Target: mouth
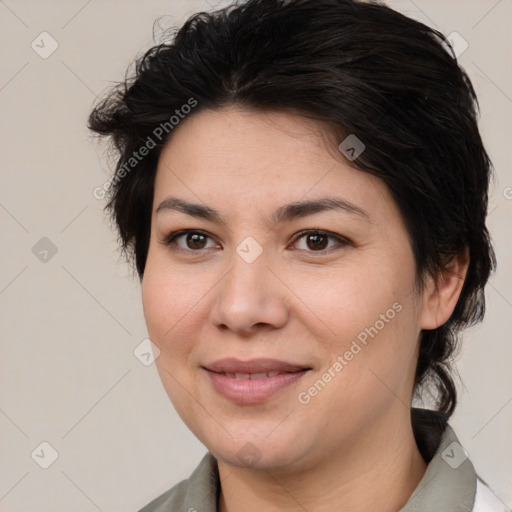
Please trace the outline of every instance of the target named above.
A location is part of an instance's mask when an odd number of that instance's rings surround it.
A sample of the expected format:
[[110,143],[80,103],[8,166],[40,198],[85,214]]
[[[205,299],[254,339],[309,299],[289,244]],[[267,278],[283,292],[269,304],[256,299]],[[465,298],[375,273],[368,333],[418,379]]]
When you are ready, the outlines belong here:
[[272,359],[255,359],[248,361],[243,361],[231,358],[216,361],[203,367],[207,372],[214,389],[222,396],[238,404],[253,404],[265,402],[280,391],[297,383],[312,368],[307,366],[294,364]]
[[[219,374],[224,375],[230,378],[241,379],[260,379],[264,378],[275,377],[281,373],[277,371],[271,372],[249,373],[239,373],[217,372],[213,372]],[[291,372],[284,372],[287,373],[293,373]]]
[[284,373],[293,373],[310,369],[307,365],[303,365],[291,363],[275,359],[268,359],[262,358],[245,361],[239,360],[235,358],[228,358],[215,361],[203,367],[206,369],[215,373],[225,374],[234,377],[238,375],[244,376],[235,378],[248,378],[247,375],[256,378],[270,377]]

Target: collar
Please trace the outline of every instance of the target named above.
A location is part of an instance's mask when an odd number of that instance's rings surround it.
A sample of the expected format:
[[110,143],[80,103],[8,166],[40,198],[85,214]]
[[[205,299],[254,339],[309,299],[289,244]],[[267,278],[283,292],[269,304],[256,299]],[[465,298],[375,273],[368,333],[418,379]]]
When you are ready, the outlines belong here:
[[418,447],[423,457],[428,464],[426,472],[405,506],[401,508],[399,512],[437,512],[441,510],[463,512],[472,512],[474,505],[476,492],[477,476],[474,467],[450,425],[437,412],[424,409],[412,408],[411,413],[412,426]]
[[[452,429],[437,412],[425,409],[411,408],[411,419],[414,433],[418,447],[428,466],[425,474],[406,504],[398,512],[431,512],[446,511],[471,512],[474,506],[477,481],[477,476],[473,466]],[[217,512],[217,502],[220,489],[220,483],[217,462],[212,453],[208,451],[189,478],[181,482],[143,508],[138,512],[169,512],[174,510],[210,512]]]

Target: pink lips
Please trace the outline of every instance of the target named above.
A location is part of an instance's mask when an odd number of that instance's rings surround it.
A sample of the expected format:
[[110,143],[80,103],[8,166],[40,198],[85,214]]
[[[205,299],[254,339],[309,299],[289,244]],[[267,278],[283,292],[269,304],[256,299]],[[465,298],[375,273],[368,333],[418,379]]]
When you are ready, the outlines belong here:
[[239,404],[250,404],[261,403],[268,399],[275,393],[297,382],[310,368],[272,359],[255,359],[247,361],[243,361],[231,358],[216,361],[204,367],[207,372],[216,391],[225,397]]

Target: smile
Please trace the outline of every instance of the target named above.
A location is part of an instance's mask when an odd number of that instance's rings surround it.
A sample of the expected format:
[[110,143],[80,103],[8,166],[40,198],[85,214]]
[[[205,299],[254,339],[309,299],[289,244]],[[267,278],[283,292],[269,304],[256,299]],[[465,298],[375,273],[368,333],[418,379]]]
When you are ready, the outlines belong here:
[[278,376],[279,372],[275,371],[272,372],[252,373],[224,373],[222,374],[227,376],[227,377],[239,379],[259,379]]
[[235,403],[240,404],[255,404],[267,401],[280,391],[291,386],[299,381],[311,368],[276,360],[262,359],[247,361],[242,361],[234,359],[223,359],[202,368],[207,372],[210,382],[217,393]]

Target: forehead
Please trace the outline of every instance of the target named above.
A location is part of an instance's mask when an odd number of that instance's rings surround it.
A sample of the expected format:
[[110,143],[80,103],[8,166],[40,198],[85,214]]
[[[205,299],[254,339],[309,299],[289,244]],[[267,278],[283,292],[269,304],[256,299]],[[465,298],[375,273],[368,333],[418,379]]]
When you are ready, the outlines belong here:
[[329,194],[343,197],[355,204],[374,204],[378,201],[389,203],[390,197],[383,183],[377,178],[352,166],[338,150],[334,133],[328,130],[326,125],[297,114],[278,112],[264,112],[231,107],[218,110],[205,110],[196,112],[184,121],[172,135],[160,156],[155,185],[155,204],[160,204],[168,194],[183,196],[194,202],[214,203],[221,209],[247,209],[250,205],[257,206],[271,205],[275,207],[299,199],[311,199]]
[[[306,158],[306,162],[312,160],[331,161],[334,155],[326,149],[334,144],[326,139],[333,139],[333,134],[329,133],[325,124],[297,114],[274,111],[260,111],[231,106],[216,110],[205,110],[191,114],[173,133],[162,153],[162,159],[172,153],[173,157],[192,159],[199,161],[210,160],[227,168],[238,164],[245,168],[252,157],[251,167],[255,170],[270,164],[276,170],[282,167],[286,167],[288,162],[295,164],[298,158]],[[278,160],[280,165],[276,166]]]

